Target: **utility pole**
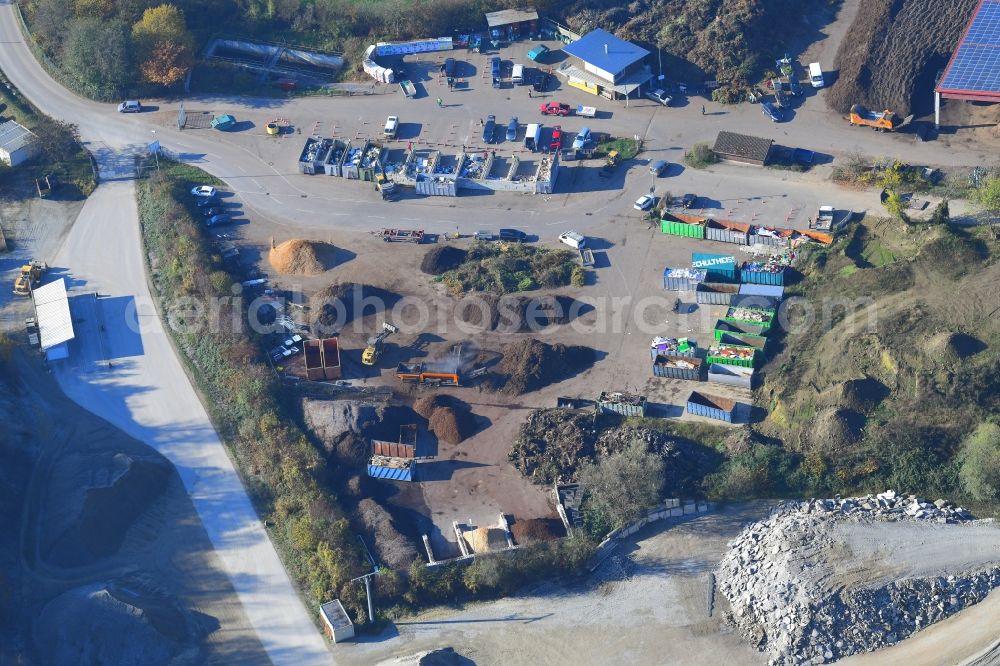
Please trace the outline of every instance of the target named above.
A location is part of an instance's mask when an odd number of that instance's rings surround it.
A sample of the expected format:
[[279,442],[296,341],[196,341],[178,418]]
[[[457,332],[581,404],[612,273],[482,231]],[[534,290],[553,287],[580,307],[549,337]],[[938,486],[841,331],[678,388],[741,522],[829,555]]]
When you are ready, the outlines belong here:
[[370,587],[370,581],[371,577],[379,575],[377,570],[350,580],[349,583],[359,580],[363,580],[365,585],[368,608],[369,623],[374,624],[374,618],[373,599]]

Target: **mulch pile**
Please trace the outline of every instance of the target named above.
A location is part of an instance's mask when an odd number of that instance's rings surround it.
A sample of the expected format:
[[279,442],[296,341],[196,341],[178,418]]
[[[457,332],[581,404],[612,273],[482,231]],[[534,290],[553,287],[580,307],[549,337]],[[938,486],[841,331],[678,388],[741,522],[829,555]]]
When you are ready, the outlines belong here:
[[350,282],[331,285],[313,295],[310,301],[312,312],[319,324],[325,327],[343,326],[357,318],[390,310],[401,299],[398,294],[378,287]]
[[552,541],[565,535],[565,528],[561,520],[554,518],[542,518],[540,519],[532,519],[518,520],[511,525],[510,529],[516,543],[522,545],[546,541]]
[[842,40],[832,68],[839,72],[837,80],[826,95],[828,106],[841,113],[847,113],[852,104],[859,103],[875,111],[890,109],[902,117],[910,114],[917,99],[922,99],[921,110],[929,110],[935,73],[945,67],[979,0],[953,0],[947,3],[936,0],[867,0],[860,4],[856,17]]
[[575,300],[566,296],[555,296],[533,297],[513,295],[499,296],[487,293],[476,293],[467,297],[456,305],[456,315],[464,323],[487,330],[507,333],[524,332],[549,326],[568,323],[573,315],[581,314],[586,310],[586,306],[579,306]]
[[329,243],[308,241],[297,239],[293,239],[284,242],[271,249],[268,256],[270,264],[278,273],[286,275],[315,275],[325,272],[336,265],[336,256],[337,248]]
[[427,274],[434,275],[440,275],[448,271],[456,268],[466,261],[468,253],[462,249],[446,245],[435,247],[428,251],[425,255],[421,263],[421,271]]
[[420,397],[413,405],[413,411],[429,420],[428,427],[440,441],[452,444],[459,443],[473,434],[476,428],[475,417],[466,404],[449,396],[437,395]]
[[397,530],[388,511],[371,498],[365,498],[360,501],[355,513],[355,517],[362,527],[369,544],[373,544],[378,556],[379,560],[392,569],[405,569],[418,557],[417,549],[410,540]]
[[589,367],[595,361],[595,350],[582,346],[550,345],[535,339],[527,339],[508,344],[502,346],[503,358],[498,367],[505,379],[503,392],[516,395],[534,391],[567,378]]

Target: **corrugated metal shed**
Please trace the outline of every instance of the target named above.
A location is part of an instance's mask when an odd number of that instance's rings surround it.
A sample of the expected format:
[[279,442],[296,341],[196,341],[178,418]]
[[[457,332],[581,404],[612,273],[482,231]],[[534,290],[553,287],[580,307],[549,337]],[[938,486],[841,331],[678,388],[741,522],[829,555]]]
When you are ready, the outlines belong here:
[[12,119],[0,124],[0,160],[11,166],[15,166],[27,160],[33,152],[32,140],[36,137],[32,132]]
[[327,635],[332,638],[336,643],[354,637],[355,633],[354,626],[338,598],[320,605],[320,613],[325,625]]
[[565,46],[562,51],[611,74],[617,74],[649,55],[649,51],[641,47],[619,38],[603,29],[597,28],[586,34],[579,40]]
[[64,279],[60,278],[52,282],[34,289],[32,293],[38,325],[40,330],[41,350],[45,351],[75,338]]
[[537,21],[539,17],[537,11],[533,8],[528,8],[524,9],[510,9],[487,13],[485,15],[487,21],[488,27],[493,28],[533,21]]

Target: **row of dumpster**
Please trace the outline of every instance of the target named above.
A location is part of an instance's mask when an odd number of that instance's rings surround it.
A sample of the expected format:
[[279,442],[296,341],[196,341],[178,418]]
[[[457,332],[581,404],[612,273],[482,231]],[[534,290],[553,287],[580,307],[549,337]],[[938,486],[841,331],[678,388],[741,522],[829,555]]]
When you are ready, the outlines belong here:
[[830,245],[833,241],[833,234],[810,229],[802,230],[771,226],[749,224],[698,216],[666,212],[661,215],[661,230],[662,234],[722,242],[745,246],[761,246],[775,248],[795,248],[802,243],[809,242]]
[[[732,295],[738,293],[738,289],[733,286],[741,284],[784,287],[794,255],[790,253],[783,253],[738,264],[735,256],[703,253],[692,253],[691,267],[678,268],[666,267],[663,274],[663,289],[674,291],[693,291],[706,294],[698,297],[698,302],[708,304],[728,304],[730,299],[726,294]],[[723,294],[714,298],[710,294]]]
[[377,174],[381,173],[385,149],[380,144],[370,141],[366,141],[354,147],[349,140],[310,136],[306,140],[298,162],[299,173],[310,175],[326,175],[374,182]]

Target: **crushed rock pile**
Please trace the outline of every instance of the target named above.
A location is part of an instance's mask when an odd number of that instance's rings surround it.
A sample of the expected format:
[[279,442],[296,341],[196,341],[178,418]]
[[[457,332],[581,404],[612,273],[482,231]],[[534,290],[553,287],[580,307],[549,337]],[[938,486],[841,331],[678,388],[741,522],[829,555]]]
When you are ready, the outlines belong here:
[[[718,570],[718,590],[730,601],[729,619],[748,640],[770,655],[772,665],[820,664],[891,645],[923,628],[984,599],[994,587],[1000,586],[1000,561],[993,554],[1000,543],[1000,528],[992,521],[977,521],[966,511],[941,500],[932,503],[911,495],[905,496],[890,491],[874,496],[783,503],[765,520],[749,525],[731,544]],[[980,539],[986,534],[985,556],[959,572],[936,560],[907,574],[907,548],[923,555],[919,547],[936,539],[941,551],[955,552],[949,545],[973,536]],[[904,544],[891,553],[854,553],[848,533],[882,533],[889,543],[898,538]],[[938,566],[938,575],[930,574]]]
[[293,239],[284,242],[272,248],[269,252],[268,258],[271,265],[278,273],[286,275],[315,275],[325,272],[336,265],[336,247],[328,243]]

